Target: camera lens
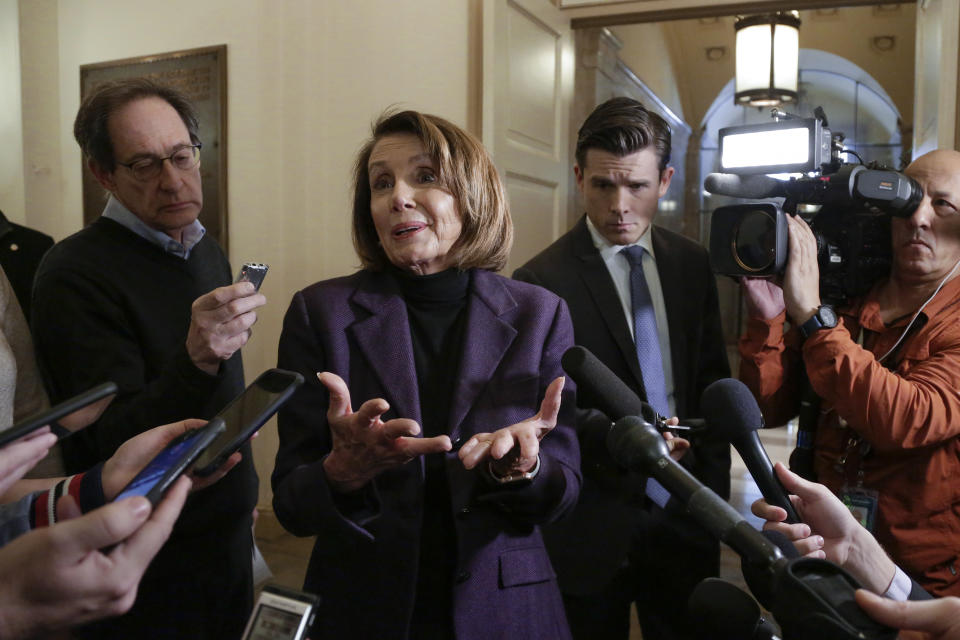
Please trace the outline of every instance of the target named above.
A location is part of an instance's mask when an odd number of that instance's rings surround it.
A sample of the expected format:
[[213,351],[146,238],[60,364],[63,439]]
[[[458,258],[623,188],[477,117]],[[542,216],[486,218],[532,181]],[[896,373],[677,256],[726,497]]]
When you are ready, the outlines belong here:
[[758,272],[767,269],[774,263],[776,250],[776,220],[768,212],[761,210],[755,210],[745,213],[736,226],[733,236],[732,249],[735,260],[742,269],[751,272]]

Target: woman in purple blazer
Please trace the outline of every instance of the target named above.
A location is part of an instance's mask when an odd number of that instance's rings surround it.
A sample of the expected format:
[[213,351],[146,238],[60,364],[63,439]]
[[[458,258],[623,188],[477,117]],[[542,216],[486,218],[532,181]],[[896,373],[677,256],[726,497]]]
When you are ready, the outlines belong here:
[[575,504],[580,485],[578,444],[573,429],[573,385],[563,379],[559,358],[572,344],[572,326],[564,302],[545,290],[493,274],[505,265],[512,241],[512,225],[502,184],[490,157],[474,137],[439,117],[409,111],[382,116],[356,162],[353,239],[364,269],[352,275],[317,283],[295,294],[285,318],[277,366],[301,372],[308,380],[279,414],[280,445],[272,480],[276,515],[295,535],[317,535],[303,588],[322,597],[311,638],[569,638],[561,600],[538,525],[558,518]]

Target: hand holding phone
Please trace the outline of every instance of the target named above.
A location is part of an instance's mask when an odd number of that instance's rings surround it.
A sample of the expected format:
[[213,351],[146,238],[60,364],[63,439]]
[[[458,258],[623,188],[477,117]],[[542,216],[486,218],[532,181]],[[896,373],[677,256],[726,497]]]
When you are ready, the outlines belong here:
[[[198,429],[187,430],[164,447],[115,497],[114,502],[132,496],[145,496],[154,506],[160,501],[166,491],[180,475],[187,471],[201,453],[224,429],[223,419],[214,418],[205,426]],[[105,464],[104,475],[108,471]],[[106,485],[104,490],[107,495]]]
[[[3,577],[4,598],[12,605],[4,607],[4,628],[14,630],[16,637],[62,637],[61,633],[84,623],[125,612],[134,602],[140,578],[169,536],[185,502],[189,483],[184,481],[172,488],[165,499],[152,512],[138,501],[109,504],[81,516],[75,504],[74,518],[65,518],[54,526],[38,528],[18,537],[0,550],[0,573]],[[106,560],[102,554],[119,546],[119,551]],[[61,498],[61,503],[72,502],[70,495]]]
[[125,441],[103,465],[101,480],[105,498],[109,502],[126,487],[133,478],[145,468],[150,461],[173,441],[184,434],[194,432],[206,426],[207,420],[189,419],[152,428]]
[[57,441],[56,437],[47,430],[36,430],[26,435],[20,440],[10,443],[0,448],[0,495],[4,494],[45,456],[49,450]]
[[276,369],[270,369],[259,376],[246,390],[223,409],[217,417],[222,418],[226,425],[226,429],[199,458],[194,469],[194,474],[201,477],[214,473],[235,452],[283,405],[303,381],[303,377],[299,373]]
[[[106,382],[91,389],[66,400],[48,409],[35,414],[0,433],[0,447],[20,438],[32,432],[50,425],[53,432],[60,438],[64,438],[94,422],[100,415],[118,391],[116,383]],[[59,419],[60,425],[56,424]]]

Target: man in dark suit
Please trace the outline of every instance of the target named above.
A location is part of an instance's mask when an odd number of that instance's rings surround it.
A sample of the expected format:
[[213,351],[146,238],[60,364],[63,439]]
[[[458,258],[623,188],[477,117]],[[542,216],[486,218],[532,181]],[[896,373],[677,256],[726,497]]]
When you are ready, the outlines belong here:
[[[706,251],[695,242],[651,223],[671,179],[669,126],[661,118],[630,98],[614,98],[597,107],[579,130],[574,171],[587,213],[572,229],[514,273],[515,278],[541,285],[565,299],[572,315],[576,343],[587,348],[660,414],[682,418],[698,416],[701,391],[712,381],[730,375],[721,330],[716,286]],[[580,499],[572,517],[545,530],[548,547],[557,572],[573,634],[576,638],[628,637],[630,603],[635,601],[645,640],[692,637],[693,629],[686,623],[686,600],[696,583],[719,570],[719,544],[692,521],[646,504],[643,479],[613,468],[603,447],[594,446],[589,436],[610,420],[592,410],[596,400],[584,391],[577,395],[584,481]],[[724,498],[729,496],[729,445],[694,436],[684,462],[702,481]]]

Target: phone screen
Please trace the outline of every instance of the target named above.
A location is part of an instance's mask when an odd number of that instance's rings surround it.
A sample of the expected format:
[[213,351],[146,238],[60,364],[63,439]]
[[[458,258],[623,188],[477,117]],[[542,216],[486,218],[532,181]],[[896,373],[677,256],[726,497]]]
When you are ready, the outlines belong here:
[[186,432],[171,442],[156,456],[148,464],[116,497],[115,501],[134,496],[148,497],[154,503],[159,501],[166,489],[186,468],[196,457],[200,448],[205,447],[223,427],[211,420],[211,424],[206,427]]
[[294,591],[273,585],[266,585],[261,593],[254,611],[247,624],[242,640],[299,640],[304,637],[313,621],[315,609],[319,602],[319,598],[312,594]]
[[271,369],[262,374],[239,396],[217,415],[224,420],[226,428],[200,456],[197,461],[195,471],[196,475],[206,475],[213,472],[277,411],[303,381],[301,374],[277,369]]
[[296,638],[301,625],[302,614],[284,610],[261,603],[258,607],[248,640],[292,640]]

